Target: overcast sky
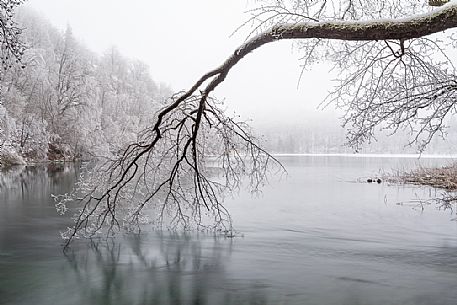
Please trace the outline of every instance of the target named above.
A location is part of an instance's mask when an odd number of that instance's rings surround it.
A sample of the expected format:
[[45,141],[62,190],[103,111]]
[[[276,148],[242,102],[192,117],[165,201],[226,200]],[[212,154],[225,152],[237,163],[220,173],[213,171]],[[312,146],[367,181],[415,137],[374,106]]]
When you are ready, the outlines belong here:
[[[176,90],[186,89],[204,73],[220,65],[231,52],[245,39],[248,29],[231,36],[234,30],[249,17],[243,12],[249,9],[250,0],[173,0],[161,1],[137,0],[28,0],[26,5],[41,13],[54,25],[63,30],[69,24],[75,36],[92,50],[101,54],[112,46],[116,46],[125,56],[142,60],[149,65],[154,80],[165,83]],[[318,67],[305,74],[298,88],[297,84],[301,69],[297,52],[293,51],[290,42],[278,42],[263,47],[243,59],[230,73],[223,84],[215,91],[215,95],[226,100],[226,104],[244,117],[253,119],[255,123],[300,122],[316,116],[332,116],[329,112],[322,114],[314,109],[325,96],[330,84],[327,68]]]

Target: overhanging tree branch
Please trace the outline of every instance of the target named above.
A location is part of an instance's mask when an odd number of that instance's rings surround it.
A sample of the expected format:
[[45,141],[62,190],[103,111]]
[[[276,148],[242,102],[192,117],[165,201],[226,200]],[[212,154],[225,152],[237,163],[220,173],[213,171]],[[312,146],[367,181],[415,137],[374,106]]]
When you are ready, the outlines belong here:
[[[235,50],[222,65],[202,76],[191,88],[172,97],[169,104],[158,112],[155,123],[141,134],[137,142],[130,145],[114,159],[97,168],[95,178],[81,182],[80,188],[85,195],[80,199],[82,206],[75,218],[75,225],[63,235],[69,241],[80,235],[93,235],[102,231],[104,225],[108,224],[108,232],[128,225],[145,223],[145,216],[142,212],[149,203],[159,208],[158,218],[160,225],[168,216],[168,221],[176,226],[188,228],[192,220],[202,227],[205,214],[215,221],[213,228],[231,229],[231,221],[227,211],[220,202],[221,194],[239,189],[243,175],[248,177],[254,191],[264,184],[269,163],[279,164],[276,159],[263,149],[244,124],[226,116],[217,101],[209,95],[224,81],[231,69],[248,54],[266,44],[281,40],[316,39],[373,42],[382,41],[381,45],[386,48],[383,41],[400,40],[401,56],[394,56],[395,60],[388,59],[393,54],[389,49],[389,56],[382,56],[383,48],[378,53],[379,59],[368,60],[365,70],[356,71],[353,81],[363,80],[368,70],[384,60],[388,62],[387,67],[381,68],[382,74],[388,71],[389,65],[400,66],[404,63],[403,55],[408,52],[405,42],[457,27],[457,5],[454,1],[431,13],[398,20],[306,22],[289,24],[278,24],[248,40]],[[65,202],[80,195],[76,194],[59,199],[58,207],[62,212],[66,209]],[[373,92],[377,92],[383,87],[378,84]],[[123,211],[124,217],[119,220],[119,211]],[[209,169],[219,168],[216,174]],[[418,66],[425,66],[420,60]],[[348,87],[353,82],[348,80]]]
[[273,27],[265,32],[255,36],[239,47],[235,51],[221,66],[204,75],[193,87],[179,98],[176,102],[178,104],[192,94],[206,81],[212,77],[216,78],[203,90],[208,94],[214,90],[226,77],[230,69],[249,53],[264,45],[275,41],[297,39],[326,39],[350,41],[368,41],[401,40],[403,41],[426,36],[453,28],[457,27],[457,4],[452,3],[445,6],[429,14],[410,17],[403,20],[384,20],[365,22],[353,22],[349,21],[339,22],[309,22],[289,24],[280,24]]

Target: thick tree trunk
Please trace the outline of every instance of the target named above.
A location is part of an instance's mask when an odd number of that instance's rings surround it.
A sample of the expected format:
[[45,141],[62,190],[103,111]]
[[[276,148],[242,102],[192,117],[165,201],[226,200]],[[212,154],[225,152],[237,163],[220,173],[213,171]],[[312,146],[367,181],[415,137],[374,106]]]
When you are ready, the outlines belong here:
[[191,94],[205,81],[215,76],[212,82],[208,84],[204,91],[207,94],[212,91],[223,81],[231,68],[246,55],[265,44],[276,41],[288,39],[307,39],[314,38],[353,41],[406,40],[423,37],[449,29],[457,27],[457,3],[447,5],[428,14],[413,16],[408,18],[396,20],[352,21],[316,22],[308,22],[292,24],[279,24],[264,32],[252,38],[235,50],[233,54],[218,68],[206,74],[185,94],[185,98]]
[[429,5],[432,6],[442,6],[450,1],[451,0],[429,0]]

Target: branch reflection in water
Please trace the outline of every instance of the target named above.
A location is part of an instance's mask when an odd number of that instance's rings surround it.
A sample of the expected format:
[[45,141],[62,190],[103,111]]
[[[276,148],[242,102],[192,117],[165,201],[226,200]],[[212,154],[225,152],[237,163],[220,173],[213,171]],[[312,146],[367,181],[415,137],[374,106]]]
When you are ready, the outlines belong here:
[[268,303],[265,288],[261,285],[241,283],[234,283],[228,279],[224,265],[231,255],[233,239],[205,235],[169,233],[155,233],[151,235],[140,235],[134,234],[105,241],[92,241],[89,245],[85,244],[77,250],[71,249],[66,253],[66,257],[77,278],[77,289],[82,297],[81,302],[87,304],[264,304]]

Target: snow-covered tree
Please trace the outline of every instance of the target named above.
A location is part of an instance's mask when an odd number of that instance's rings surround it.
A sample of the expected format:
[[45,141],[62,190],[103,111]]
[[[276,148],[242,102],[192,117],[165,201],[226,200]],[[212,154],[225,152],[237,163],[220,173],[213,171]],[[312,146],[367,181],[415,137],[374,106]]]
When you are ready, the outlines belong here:
[[[20,38],[22,31],[21,27],[18,27],[14,18],[15,8],[23,2],[23,0],[2,0],[0,3],[0,59],[1,63],[0,68],[0,80],[4,78],[5,73],[15,65],[21,65],[22,56],[25,49],[23,42]],[[12,144],[11,137],[13,133],[15,125],[15,120],[9,114],[4,105],[4,99],[1,95],[1,86],[0,88],[0,165],[21,164],[24,162],[22,158],[14,148]]]
[[16,64],[19,64],[25,49],[25,46],[20,37],[22,30],[17,24],[14,17],[16,7],[24,2],[24,0],[2,0],[0,3],[0,57],[2,70],[0,75]]
[[79,159],[89,159],[95,156],[110,156],[120,150],[123,145],[136,140],[138,131],[145,128],[153,118],[155,110],[163,103],[160,89],[151,78],[148,67],[143,63],[125,58],[113,48],[100,58],[75,39],[69,26],[63,33],[59,31],[32,11],[20,10],[17,16],[18,27],[23,28],[22,41],[29,47],[21,56],[21,65],[14,65],[5,72],[0,83],[5,113],[3,125],[11,127],[13,121],[15,130],[1,136],[8,139],[9,149],[29,161],[38,161],[60,159],[70,160]]

